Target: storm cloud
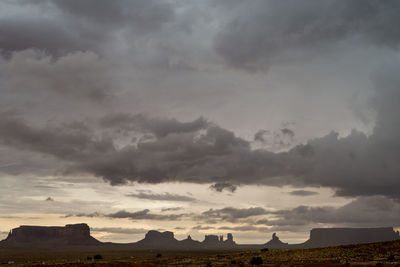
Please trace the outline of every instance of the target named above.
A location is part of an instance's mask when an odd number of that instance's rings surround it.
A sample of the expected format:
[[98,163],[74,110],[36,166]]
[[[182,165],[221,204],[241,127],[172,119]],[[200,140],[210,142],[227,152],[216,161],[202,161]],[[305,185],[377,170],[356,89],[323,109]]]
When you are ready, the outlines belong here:
[[[236,68],[251,70],[264,70],[274,65],[290,60],[294,61],[303,58],[307,58],[316,53],[322,53],[330,49],[335,45],[340,46],[340,42],[345,41],[394,48],[398,48],[400,40],[400,31],[396,26],[400,21],[396,14],[400,7],[398,2],[394,0],[386,1],[348,1],[344,0],[334,1],[303,0],[299,1],[293,0],[287,1],[254,1],[247,3],[236,2],[229,10],[230,14],[229,18],[216,37],[215,42],[216,51],[225,59],[226,63]],[[227,1],[221,5],[231,5],[231,2]]]
[[[71,1],[47,0],[34,2],[28,1],[19,1],[14,3],[22,8],[29,8],[31,13],[25,15],[23,19],[17,19],[13,16],[2,16],[0,26],[0,49],[7,53],[33,48],[42,50],[58,56],[67,54],[72,51],[101,51],[101,46],[115,39],[125,30],[126,34],[144,35],[157,30],[165,23],[174,17],[174,11],[168,3],[160,3],[156,1],[131,1],[119,0],[111,2],[107,1]],[[47,12],[48,16],[38,16],[42,12]]]
[[[218,1],[92,0],[50,0],[36,1],[21,0],[0,2],[0,197],[3,201],[0,212],[8,217],[29,212],[65,215],[60,220],[73,220],[80,216],[99,221],[117,221],[132,224],[131,235],[141,230],[140,222],[158,222],[164,229],[172,221],[187,220],[186,229],[255,232],[279,229],[298,231],[312,225],[367,225],[398,224],[400,190],[400,126],[398,116],[400,112],[400,59],[398,54],[400,39],[399,17],[400,5],[399,1],[347,0]],[[98,230],[122,235],[126,228],[104,228],[110,224],[98,225]],[[212,230],[206,223],[218,223]]]
[[4,113],[0,118],[0,141],[5,145],[51,155],[68,163],[68,172],[86,172],[103,178],[113,184],[119,184],[129,181],[156,183],[175,181],[198,183],[216,183],[217,192],[226,187],[245,184],[326,186],[336,189],[336,194],[343,196],[382,195],[398,198],[398,177],[400,169],[397,163],[400,153],[398,138],[400,131],[397,123],[399,88],[400,82],[395,74],[389,71],[378,75],[374,79],[376,89],[373,101],[373,106],[377,113],[377,120],[373,133],[369,136],[354,129],[348,136],[340,137],[336,131],[322,137],[313,139],[286,152],[273,153],[263,149],[252,149],[250,142],[237,136],[231,131],[222,128],[201,118],[183,123],[173,119],[156,119],[142,115],[117,114],[104,117],[100,121],[101,127],[129,130],[130,133],[153,135],[154,139],[124,145],[118,149],[115,145],[116,139],[111,136],[105,137],[97,132],[95,126],[76,123],[41,128],[31,127],[23,119]]
[[211,209],[207,211],[204,211],[201,215],[203,218],[203,220],[211,221],[216,220],[214,221],[231,222],[236,222],[237,220],[251,217],[255,216],[264,215],[268,213],[268,211],[260,207],[244,208],[240,209],[231,207],[224,207],[226,208],[218,209]]
[[284,226],[309,225],[310,223],[343,225],[361,227],[359,226],[369,227],[378,225],[382,226],[389,225],[397,226],[398,224],[399,217],[398,213],[400,206],[398,202],[381,196],[377,196],[373,197],[361,197],[352,201],[345,205],[340,207],[322,206],[299,206],[292,209],[275,211],[270,213],[275,216],[275,219],[261,220],[258,223],[280,227]]

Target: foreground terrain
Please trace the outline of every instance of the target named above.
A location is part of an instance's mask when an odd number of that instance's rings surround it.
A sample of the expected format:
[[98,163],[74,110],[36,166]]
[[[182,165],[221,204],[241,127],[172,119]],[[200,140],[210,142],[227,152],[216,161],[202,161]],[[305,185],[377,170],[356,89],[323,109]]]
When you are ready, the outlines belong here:
[[[255,263],[262,261],[262,266],[377,266],[400,266],[400,241],[388,242],[320,248],[315,249],[291,250],[249,251],[194,251],[190,252],[174,251],[157,251],[153,250],[141,251],[118,250],[112,251],[105,249],[74,248],[61,250],[53,249],[42,250],[0,249],[0,262],[3,266],[12,264],[26,266],[44,265],[51,266],[55,265],[64,266],[251,266],[251,262]],[[102,259],[94,259],[94,255],[100,255]]]

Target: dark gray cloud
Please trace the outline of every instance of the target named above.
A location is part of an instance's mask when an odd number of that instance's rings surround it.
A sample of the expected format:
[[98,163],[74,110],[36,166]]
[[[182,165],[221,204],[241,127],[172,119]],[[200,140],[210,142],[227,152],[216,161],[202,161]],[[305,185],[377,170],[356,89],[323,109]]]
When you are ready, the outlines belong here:
[[119,89],[116,81],[108,62],[97,54],[89,51],[72,53],[56,58],[42,51],[29,49],[19,52],[12,53],[5,65],[5,72],[7,73],[8,87],[1,89],[10,94],[13,92],[17,92],[25,97],[29,96],[33,98],[43,95],[54,94],[52,100],[57,98],[57,96],[62,96],[66,101],[72,97],[74,101],[90,100],[96,102],[104,103],[105,100],[113,100],[113,96]]
[[287,137],[293,138],[295,134],[294,131],[288,128],[283,128],[280,130],[281,132],[284,136],[289,136]]
[[171,5],[167,2],[150,1],[126,0],[109,1],[105,0],[91,0],[83,2],[78,0],[67,1],[67,2],[60,0],[50,0],[50,3],[57,7],[66,15],[79,19],[81,23],[90,23],[100,25],[99,32],[101,29],[105,32],[118,26],[120,27],[129,26],[138,33],[147,33],[159,28],[164,23],[169,21],[174,16],[174,11]]
[[[32,12],[18,19],[13,16],[2,16],[0,26],[0,49],[4,52],[20,51],[29,48],[39,49],[55,55],[62,55],[75,50],[85,51],[89,50],[98,51],[102,45],[114,41],[121,32],[138,35],[144,35],[155,31],[174,17],[174,10],[170,4],[166,2],[161,3],[156,1],[127,1],[123,0],[109,1],[69,1],[50,0],[46,1],[14,1],[15,8],[26,8]],[[40,16],[44,11],[48,16]]]
[[295,142],[295,135],[294,131],[286,127],[275,131],[273,131],[261,129],[255,133],[254,137],[254,141],[260,143],[263,147],[264,148],[271,151],[279,151],[286,150],[293,146]]
[[226,190],[233,193],[236,191],[237,187],[237,186],[231,184],[226,182],[219,182],[210,186],[210,188],[218,192],[223,192],[221,191]]
[[122,218],[126,218],[134,220],[162,220],[173,221],[178,220],[188,215],[184,214],[170,214],[166,215],[162,214],[156,214],[150,213],[150,209],[145,209],[140,211],[134,212],[129,212],[122,210],[111,214],[105,215],[105,217],[112,218],[118,218],[118,219]]
[[174,207],[170,208],[162,208],[161,210],[162,212],[175,211],[181,210],[184,208],[182,207]]
[[263,143],[267,141],[265,137],[265,135],[269,134],[270,132],[267,130],[262,129],[258,131],[257,131],[254,136],[254,141],[258,141]]
[[0,17],[0,51],[9,56],[11,52],[29,49],[40,49],[52,54],[59,55],[64,54],[69,51],[82,50],[88,50],[92,45],[88,42],[84,40],[79,40],[77,36],[70,32],[59,21],[46,18],[41,18],[37,17],[33,18],[28,17],[24,18],[11,17]]
[[255,216],[264,215],[268,213],[268,211],[262,208],[258,207],[247,208],[237,209],[239,208],[225,207],[227,208],[217,209],[211,209],[202,213],[201,216],[203,220],[212,221],[212,220],[224,222],[235,222],[239,219],[244,219]]
[[318,192],[306,190],[294,190],[290,192],[287,192],[291,195],[298,196],[307,196],[318,195]]
[[376,90],[372,105],[377,112],[377,121],[372,135],[368,136],[361,132],[354,130],[348,136],[340,138],[336,131],[322,137],[313,139],[286,152],[275,153],[262,149],[252,149],[250,143],[231,132],[201,118],[190,122],[182,123],[175,120],[153,119],[143,115],[123,115],[113,123],[108,118],[100,120],[103,127],[119,129],[128,125],[133,134],[142,133],[151,134],[155,137],[149,141],[130,144],[117,148],[114,144],[115,140],[112,136],[102,137],[91,127],[79,127],[69,124],[39,128],[32,127],[20,118],[4,113],[0,118],[0,141],[5,145],[42,153],[53,156],[68,163],[68,172],[86,172],[103,178],[113,184],[118,184],[130,181],[157,183],[172,181],[180,181],[198,183],[212,183],[223,185],[233,185],[248,184],[324,186],[336,189],[336,194],[343,196],[372,195],[384,195],[394,197],[399,197],[397,176],[400,172],[397,160],[400,156],[398,141],[400,129],[397,123],[399,89],[400,82],[391,68],[374,78]]
[[92,153],[102,153],[107,151],[114,150],[112,141],[108,139],[97,140],[93,132],[80,123],[63,124],[59,126],[53,126],[49,125],[41,129],[32,128],[27,122],[9,113],[2,113],[0,116],[0,142],[5,145],[21,149],[30,150],[54,156],[60,159],[71,161],[82,160]]
[[359,227],[364,226],[388,226],[388,225],[396,227],[399,225],[399,214],[400,206],[398,202],[388,198],[379,196],[373,197],[361,197],[341,207],[322,206],[322,207],[299,206],[295,208],[286,210],[279,210],[270,213],[276,217],[275,219],[261,220],[257,223],[276,226],[280,227],[293,225],[294,226],[314,224],[329,224],[351,226]]
[[[215,41],[215,47],[218,54],[231,66],[249,70],[268,69],[271,65],[289,60],[303,58],[308,54],[322,53],[328,51],[333,45],[340,46],[340,42],[346,41],[364,45],[374,45],[397,48],[400,40],[400,30],[393,26],[399,24],[399,18],[397,14],[400,9],[400,5],[397,0],[382,1],[366,0],[348,1],[344,0],[334,1],[305,0],[265,1],[257,0],[250,3],[236,2],[220,2],[222,13],[226,12],[227,21],[216,36]],[[226,5],[230,6],[229,10]]]
[[159,214],[151,213],[149,209],[140,210],[135,212],[131,212],[123,210],[118,211],[114,213],[110,213],[108,214],[96,212],[90,213],[84,213],[68,214],[63,217],[88,217],[93,218],[98,217],[102,217],[114,219],[130,219],[134,221],[139,220],[148,220],[171,221],[176,221],[188,216],[188,214],[180,213],[182,214]]
[[[62,122],[43,125],[25,114],[26,119],[3,111],[0,115],[0,143],[9,150],[19,151],[13,160],[1,162],[0,171],[18,175],[19,166],[38,164],[36,169],[54,167],[54,171],[63,174],[87,174],[100,177],[114,185],[128,182],[159,183],[172,181],[215,184],[211,187],[219,192],[226,188],[233,192],[236,186],[247,184],[311,186],[321,186],[334,188],[339,196],[383,195],[398,198],[400,168],[397,163],[400,153],[398,138],[400,131],[397,117],[400,81],[396,72],[398,65],[394,64],[374,76],[375,92],[372,106],[377,115],[375,128],[370,136],[355,130],[343,138],[334,132],[319,138],[312,139],[287,151],[276,153],[267,149],[252,149],[252,143],[201,117],[185,123],[179,120],[118,112],[118,108],[104,109],[105,114],[95,126],[80,122],[68,124]],[[222,28],[217,40],[218,51],[233,65],[246,68],[266,66],[289,51],[319,48],[345,40],[368,40],[368,43],[396,47],[398,42],[398,27],[393,27],[397,19],[398,2],[348,1],[290,1],[278,2],[272,1],[255,1],[248,5],[238,2],[228,11],[238,14]],[[40,98],[53,91],[57,97],[73,95],[78,99],[90,97],[106,100],[111,88],[118,91],[108,75],[112,68],[103,58],[92,52],[80,52],[57,58],[49,56],[44,52],[29,50],[13,54],[6,62],[6,72],[9,79],[5,84],[5,95],[9,96],[20,90],[28,92],[37,89],[32,95]],[[144,32],[156,30],[169,21],[174,13],[169,5],[151,1],[132,1],[100,2],[94,7],[91,1],[83,3],[76,1],[45,1],[41,4],[24,3],[35,9],[46,7],[60,15],[60,23],[73,17],[69,23],[86,25],[90,28],[100,24],[106,30],[131,22]],[[272,144],[287,149],[293,145],[294,131],[285,126],[278,131],[271,131]],[[262,129],[254,136],[255,141],[265,143],[268,132]],[[44,155],[41,161],[27,159],[25,153],[31,155]],[[118,132],[122,132],[129,137],[130,142],[121,142]],[[47,112],[58,110],[57,101]],[[155,24],[141,23],[153,19]],[[103,12],[111,12],[110,16],[105,17]],[[28,111],[29,106],[24,99],[24,105]],[[43,165],[47,158],[52,162]],[[79,116],[86,113],[83,108]],[[46,113],[43,118],[52,117]]]
[[189,133],[198,131],[202,129],[207,129],[208,123],[205,119],[201,117],[191,122],[180,122],[175,119],[171,119],[151,118],[142,114],[135,115],[124,113],[119,113],[117,114],[111,114],[107,115],[100,120],[100,125],[105,128],[109,128],[125,130],[130,131],[137,131],[146,133],[150,132],[159,138],[164,137],[172,133]]
[[176,194],[172,194],[167,192],[162,194],[140,192],[138,193],[127,194],[127,196],[142,199],[154,200],[159,201],[168,201],[187,202],[193,202],[197,200],[195,198],[183,195]]

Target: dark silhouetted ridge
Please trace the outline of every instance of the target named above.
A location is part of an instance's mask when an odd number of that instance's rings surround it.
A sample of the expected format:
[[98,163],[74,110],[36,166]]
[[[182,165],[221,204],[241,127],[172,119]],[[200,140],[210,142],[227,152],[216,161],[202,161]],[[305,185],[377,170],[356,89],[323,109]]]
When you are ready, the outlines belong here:
[[148,232],[147,232],[144,239],[141,240],[133,244],[137,247],[144,248],[175,248],[179,247],[179,241],[174,238],[174,233],[169,231],[162,232],[154,231],[156,230],[152,230]]
[[400,239],[399,233],[394,231],[392,227],[382,227],[380,228],[316,228],[311,230],[309,240],[302,244],[299,244],[303,247],[308,248],[321,247],[343,245],[354,244],[371,243],[387,241],[392,241]]
[[97,240],[90,235],[90,230],[88,224],[73,224],[62,227],[26,226],[21,226],[12,230],[6,239],[0,242],[0,247],[23,248],[54,248],[88,246],[105,247],[112,249],[128,249],[141,250],[152,249],[175,250],[231,250],[238,249],[243,250],[260,249],[264,248],[273,249],[297,249],[356,244],[381,242],[398,240],[400,239],[399,232],[395,232],[392,227],[372,228],[317,228],[311,230],[309,240],[300,244],[290,244],[282,242],[274,232],[271,240],[264,244],[245,245],[237,244],[233,239],[233,235],[228,233],[225,240],[224,236],[210,235],[206,235],[202,242],[194,240],[189,235],[186,239],[178,241],[174,236],[174,233],[169,231],[161,232],[153,230],[149,231],[142,240],[134,243],[125,244],[109,243],[103,243]]
[[22,226],[12,229],[6,239],[1,242],[3,246],[21,247],[30,246],[40,247],[79,246],[77,245],[84,246],[92,245],[94,246],[102,244],[102,243],[94,238],[90,234],[90,227],[86,224],[75,224],[71,225],[67,225],[63,227],[54,226],[50,227],[38,226]]
[[271,249],[284,249],[289,247],[288,243],[283,243],[285,242],[280,241],[279,237],[275,234],[277,233],[273,233],[272,238],[271,240],[264,245],[264,247]]

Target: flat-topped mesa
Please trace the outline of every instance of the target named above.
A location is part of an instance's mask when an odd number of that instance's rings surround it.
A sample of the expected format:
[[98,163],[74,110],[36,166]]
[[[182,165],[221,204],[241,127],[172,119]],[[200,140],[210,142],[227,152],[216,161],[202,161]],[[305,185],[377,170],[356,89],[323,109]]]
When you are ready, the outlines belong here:
[[169,231],[162,232],[154,231],[156,230],[151,230],[147,232],[145,236],[145,240],[158,240],[156,241],[165,240],[174,240],[174,233]]
[[39,245],[47,245],[51,243],[53,245],[97,245],[102,243],[90,236],[90,229],[88,225],[83,223],[81,224],[71,224],[64,226],[66,227],[54,226],[49,227],[43,226],[29,226],[25,225],[11,230],[7,238],[2,242],[18,246],[23,246],[32,243]]
[[153,248],[160,247],[160,248],[171,247],[169,248],[175,247],[178,245],[178,241],[174,238],[174,233],[169,231],[161,232],[155,230],[151,230],[146,233],[145,238],[134,244],[138,246],[145,248]]
[[311,230],[310,235],[310,239],[303,244],[307,247],[314,247],[331,246],[351,244],[372,243],[376,242],[391,241],[400,239],[399,233],[394,231],[392,227],[382,227],[380,228],[316,228]]

